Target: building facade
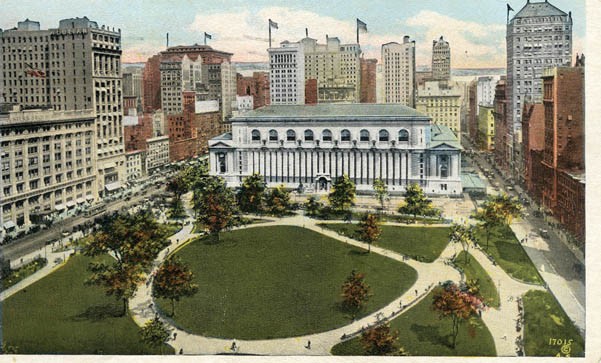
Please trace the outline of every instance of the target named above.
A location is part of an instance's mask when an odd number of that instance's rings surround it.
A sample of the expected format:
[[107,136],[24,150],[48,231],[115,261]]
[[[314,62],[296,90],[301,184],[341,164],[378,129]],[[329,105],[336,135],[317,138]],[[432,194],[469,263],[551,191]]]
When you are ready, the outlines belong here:
[[270,79],[270,103],[273,105],[296,104],[301,105],[305,103],[305,58],[303,49],[300,43],[291,43],[284,40],[279,48],[272,48],[268,49],[270,62],[269,81]]
[[127,178],[127,182],[134,183],[138,180],[146,176],[146,151],[142,150],[136,150],[132,151],[126,152],[126,164]]
[[513,126],[510,122],[508,116],[509,110],[507,94],[507,85],[506,77],[502,76],[495,88],[495,99],[493,103],[494,108],[495,128],[495,149],[494,154],[495,162],[495,166],[499,171],[505,175],[511,175],[510,163],[511,163],[513,156]]
[[253,108],[258,108],[270,104],[269,72],[253,72],[252,77],[245,77],[240,74],[237,74],[237,96],[253,96]]
[[429,117],[402,105],[363,104],[321,104],[310,106],[270,106],[252,111],[232,119],[232,131],[209,140],[210,162],[210,174],[224,177],[230,187],[239,187],[244,178],[255,173],[260,173],[270,188],[282,184],[290,188],[300,188],[310,191],[327,192],[336,178],[346,174],[353,180],[359,192],[373,192],[373,181],[379,178],[384,180],[392,194],[403,193],[408,184],[417,183],[430,195],[458,195],[462,193],[460,174],[461,148],[454,134],[446,127],[432,124]]
[[478,138],[477,136],[478,144],[479,150],[490,151],[494,150],[494,108],[491,106],[484,106],[479,106],[478,123]]
[[360,86],[360,103],[377,103],[376,87],[377,59],[367,59],[361,58],[360,65],[361,63]]
[[432,51],[432,79],[442,81],[449,81],[451,78],[451,54],[449,42],[444,40],[443,35],[437,40],[433,40]]
[[96,118],[93,110],[33,110],[21,111],[17,110],[0,115],[2,181],[0,189],[1,221],[3,226],[27,226],[34,222],[34,215],[40,216],[72,208],[87,201],[94,201],[98,199],[98,192],[96,160]]
[[381,56],[383,72],[384,102],[404,105],[410,107],[415,107],[416,101],[416,87],[415,76],[416,72],[415,53],[415,41],[411,41],[409,36],[405,36],[402,44],[393,42],[382,45]]
[[147,140],[146,157],[146,170],[149,174],[157,168],[165,165],[170,162],[169,155],[169,150],[170,146],[169,141],[169,137],[165,136],[155,137]]
[[19,23],[16,28],[3,31],[0,35],[1,48],[0,67],[8,102],[18,104],[27,109],[83,110],[92,109],[96,111],[96,139],[98,191],[102,195],[108,191],[104,186],[116,187],[125,176],[125,165],[122,118],[123,116],[121,66],[121,32],[96,23],[85,17],[60,20],[58,28],[45,30],[41,30],[38,22],[27,20]]
[[177,56],[164,60],[160,64],[161,86],[161,110],[167,115],[179,114],[183,112],[183,93],[186,91],[195,91],[202,86],[202,58],[198,58],[193,61],[185,55],[181,57]]
[[455,134],[459,136],[461,132],[461,111],[463,98],[460,84],[452,82],[426,81],[423,87],[418,88],[416,109],[420,112],[426,114],[432,118],[432,122],[438,125],[449,127]]

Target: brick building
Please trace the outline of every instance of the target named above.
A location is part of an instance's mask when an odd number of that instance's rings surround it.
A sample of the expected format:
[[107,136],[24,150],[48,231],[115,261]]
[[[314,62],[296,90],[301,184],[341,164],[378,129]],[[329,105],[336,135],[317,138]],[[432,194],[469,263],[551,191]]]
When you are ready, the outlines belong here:
[[367,59],[361,58],[360,61],[361,70],[360,79],[360,103],[376,103],[376,81],[377,59]]
[[138,116],[136,115],[124,116],[124,135],[125,151],[128,152],[138,150],[146,150],[146,141],[153,137],[153,117],[149,114]]
[[468,85],[468,113],[467,128],[468,136],[471,142],[475,142],[477,137],[478,129],[478,115],[477,85],[477,81],[475,80]]
[[541,195],[542,172],[541,170],[542,152],[544,145],[544,107],[542,103],[525,103],[522,113],[522,128],[524,164],[524,177],[526,189],[531,196],[536,195],[535,200],[540,201]]
[[495,96],[493,104],[494,109],[495,135],[495,166],[505,175],[509,175],[510,169],[510,163],[513,153],[512,151],[513,147],[513,129],[508,120],[508,101],[506,93],[506,78],[502,76],[495,89]]
[[237,96],[253,96],[253,108],[255,109],[270,104],[269,81],[269,72],[253,72],[253,75],[249,77],[245,77],[240,74],[237,74]]
[[161,108],[161,82],[160,71],[161,55],[154,55],[146,61],[143,73],[143,78],[142,82],[143,86],[143,104],[144,112],[151,112]]
[[305,82],[305,104],[317,104],[318,102],[318,83],[316,79],[307,79]]

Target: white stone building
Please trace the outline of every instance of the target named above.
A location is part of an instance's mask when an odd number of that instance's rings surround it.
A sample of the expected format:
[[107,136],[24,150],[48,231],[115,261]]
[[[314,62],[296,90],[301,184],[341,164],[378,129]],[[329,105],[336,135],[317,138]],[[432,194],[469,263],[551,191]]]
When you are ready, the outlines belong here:
[[198,57],[195,61],[191,60],[186,54],[182,56],[174,56],[161,62],[160,66],[161,80],[161,96],[162,110],[165,115],[169,115],[178,114],[183,112],[183,91],[196,91],[198,85],[202,83],[203,78],[202,73],[203,68],[202,57]]
[[146,151],[142,150],[134,150],[126,153],[126,160],[127,182],[134,182],[146,176]]
[[416,71],[415,54],[415,41],[411,41],[409,36],[405,36],[402,45],[396,42],[392,42],[382,45],[381,54],[383,72],[384,94],[384,102],[404,105],[410,107],[415,107],[416,95],[416,88],[415,75]]
[[146,173],[151,174],[153,170],[157,168],[165,165],[169,163],[169,136],[161,136],[159,137],[155,137],[147,140],[146,159]]
[[291,43],[284,40],[279,48],[268,48],[270,63],[270,101],[272,105],[295,104],[301,105],[305,103],[305,59],[302,46],[298,43]]
[[426,114],[431,117],[433,123],[450,128],[456,135],[460,135],[461,131],[461,114],[462,104],[464,97],[463,91],[464,87],[459,82],[433,81],[426,81],[423,86],[419,86],[416,108],[419,112]]
[[[476,105],[479,106],[490,107],[493,105],[495,93],[496,83],[500,80],[500,76],[486,76],[484,77],[478,77],[476,86],[477,90],[476,97]],[[476,107],[476,114],[479,114],[479,107]]]
[[93,110],[58,111],[50,110],[34,110],[16,111],[0,114],[0,148],[2,171],[2,177],[0,187],[0,226],[26,226],[32,224],[32,214],[44,215],[74,207],[87,201],[94,201],[98,199],[98,192],[96,160],[96,138],[95,115]]
[[429,117],[410,108],[400,105],[368,104],[321,104],[316,105],[292,105],[266,106],[236,117],[232,118],[232,131],[209,140],[210,162],[210,174],[224,177],[230,187],[239,187],[244,178],[255,173],[263,175],[268,186],[272,187],[282,184],[290,188],[301,188],[323,192],[328,191],[336,177],[346,174],[354,181],[359,192],[373,191],[373,183],[376,178],[382,178],[387,184],[391,193],[402,193],[409,183],[419,183],[429,195],[457,195],[462,193],[460,174],[461,147],[453,133],[446,127],[432,124]]

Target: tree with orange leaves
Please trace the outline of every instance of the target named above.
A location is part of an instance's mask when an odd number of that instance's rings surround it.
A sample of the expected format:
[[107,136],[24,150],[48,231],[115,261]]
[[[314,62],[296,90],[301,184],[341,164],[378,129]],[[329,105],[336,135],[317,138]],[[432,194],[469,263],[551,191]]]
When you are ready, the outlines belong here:
[[364,281],[365,275],[362,273],[358,273],[353,269],[351,273],[347,278],[342,286],[342,295],[343,301],[342,303],[343,307],[352,313],[354,317],[357,312],[362,308],[369,298],[370,294],[370,288]]
[[387,322],[371,328],[363,332],[361,336],[361,342],[366,353],[370,355],[401,355],[404,349],[396,347],[399,335],[399,330],[391,331],[390,324]]
[[189,297],[194,295],[198,290],[198,285],[193,283],[194,275],[184,263],[177,258],[173,257],[165,261],[156,272],[153,285],[153,296],[161,298],[165,298],[170,300],[172,309],[171,316],[175,316],[175,302],[180,300],[181,297]]
[[381,230],[377,216],[373,214],[366,213],[359,224],[361,241],[362,240],[368,244],[368,253],[371,249],[371,244],[377,241],[381,234]]
[[460,324],[465,321],[469,321],[471,324],[475,324],[474,318],[478,316],[483,307],[482,300],[466,291],[461,290],[459,286],[454,283],[449,281],[435,291],[433,298],[433,309],[439,312],[440,318],[451,318],[452,322],[452,348],[456,348],[456,340],[459,330]]

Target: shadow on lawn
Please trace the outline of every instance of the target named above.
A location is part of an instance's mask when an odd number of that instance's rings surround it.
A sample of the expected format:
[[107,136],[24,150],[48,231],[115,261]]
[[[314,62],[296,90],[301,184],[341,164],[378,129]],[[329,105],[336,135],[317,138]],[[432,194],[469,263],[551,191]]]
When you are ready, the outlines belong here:
[[94,321],[94,322],[103,320],[107,318],[118,318],[123,316],[123,308],[120,304],[108,303],[110,304],[97,305],[88,307],[85,311],[71,318],[76,321]]
[[428,341],[435,345],[444,346],[448,348],[453,349],[451,342],[451,334],[449,334],[442,336],[438,333],[438,328],[428,325],[424,325],[412,324],[410,329],[416,334],[418,341],[422,342],[424,341]]

